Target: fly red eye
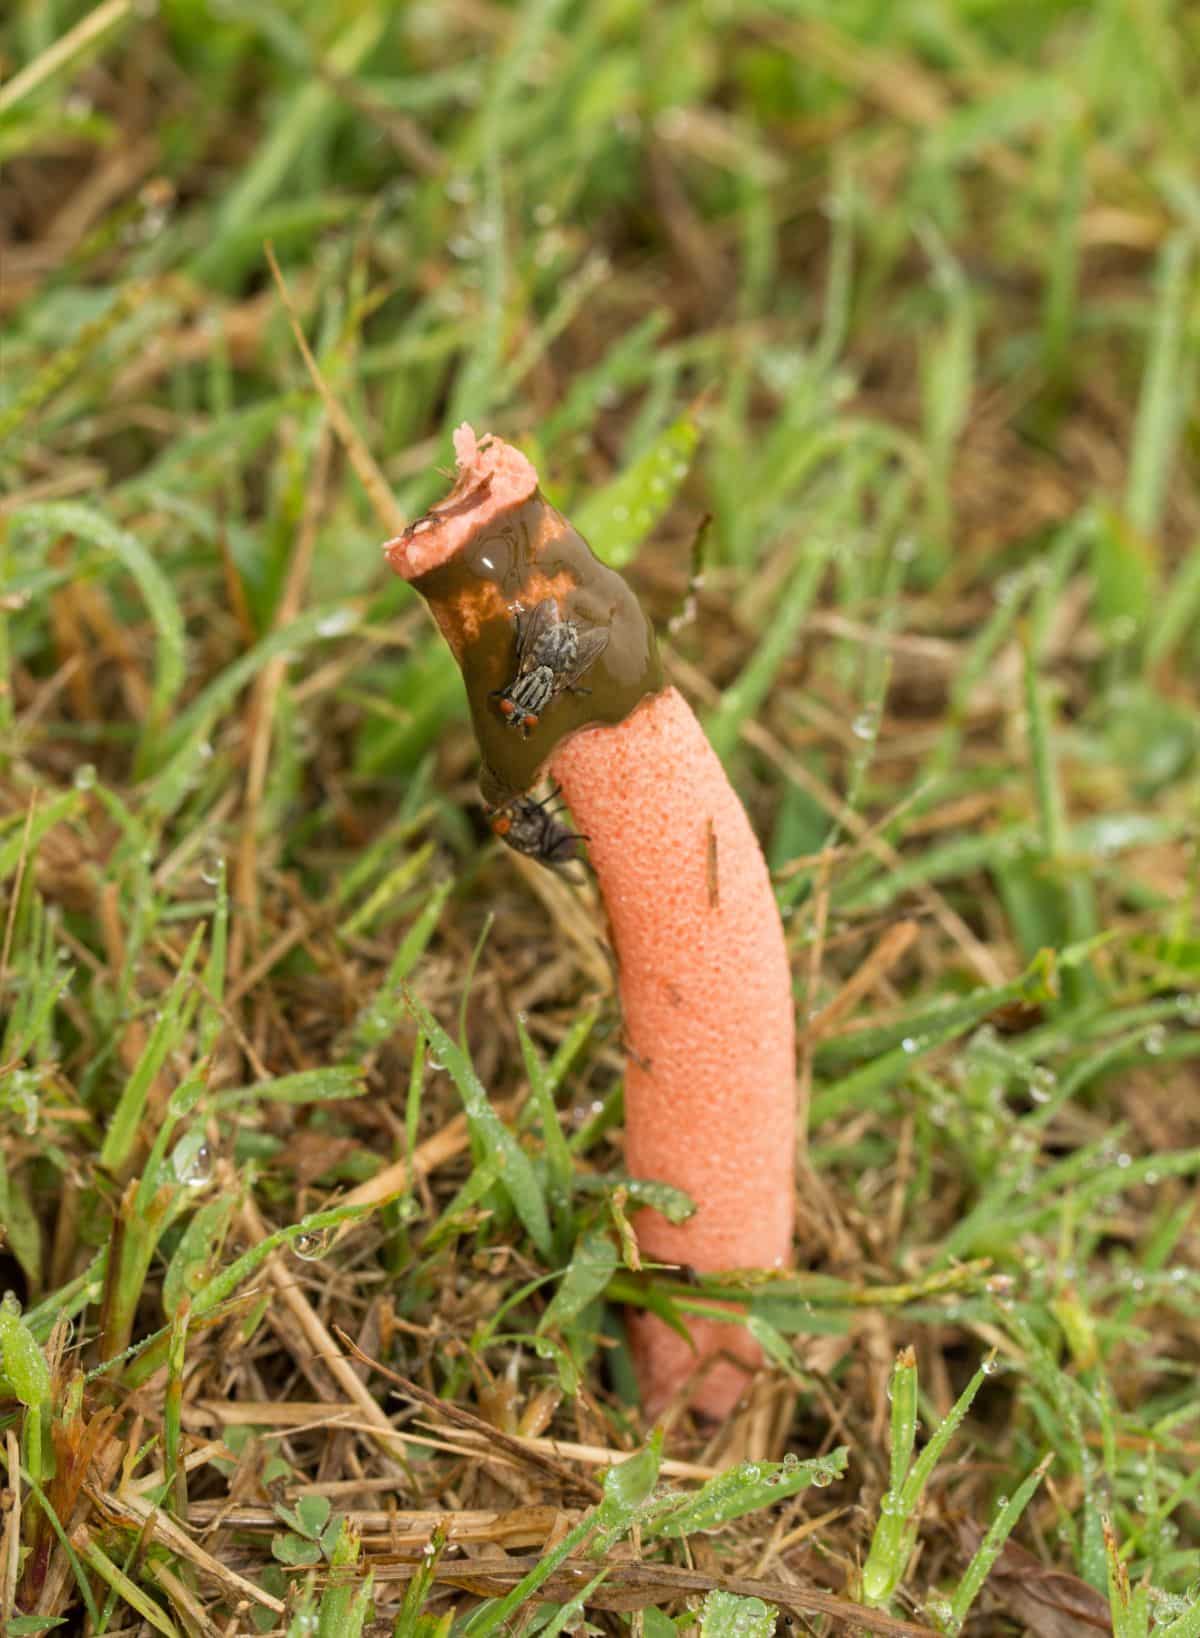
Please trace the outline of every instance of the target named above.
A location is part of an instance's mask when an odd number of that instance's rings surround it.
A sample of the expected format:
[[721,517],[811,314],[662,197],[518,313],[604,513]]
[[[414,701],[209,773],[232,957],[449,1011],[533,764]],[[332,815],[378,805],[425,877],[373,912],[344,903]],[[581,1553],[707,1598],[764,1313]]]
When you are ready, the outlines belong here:
[[491,827],[494,833],[498,836],[502,837],[508,834],[511,828],[511,818],[505,815],[498,815],[490,821]]
[[515,708],[513,701],[508,699],[504,699],[500,701],[500,710],[507,718],[513,715]]
[[524,720],[525,724],[529,727],[534,727],[539,723],[539,718],[536,714],[526,713]]

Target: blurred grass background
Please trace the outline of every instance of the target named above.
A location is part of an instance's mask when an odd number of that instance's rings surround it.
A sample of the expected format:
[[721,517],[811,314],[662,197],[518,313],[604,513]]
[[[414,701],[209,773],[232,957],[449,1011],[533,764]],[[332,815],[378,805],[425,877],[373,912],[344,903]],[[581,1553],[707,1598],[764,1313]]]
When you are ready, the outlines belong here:
[[[465,1553],[513,1581],[597,1501],[589,1618],[660,1638],[698,1618],[714,1633],[764,1631],[763,1596],[814,1633],[847,1627],[819,1595],[863,1599],[862,1629],[1069,1633],[1200,1633],[1200,1236],[1200,924],[1198,920],[1200,7],[1171,1],[729,0],[161,1],[15,0],[0,21],[0,1009],[0,1364],[2,1615],[16,1632],[416,1632],[448,1611],[479,1635],[511,1612],[449,1591]],[[750,1302],[772,1362],[743,1413],[716,1433],[675,1420],[661,1477],[684,1486],[738,1462],[735,1487],[666,1536],[632,1479],[600,1501],[594,1465],[641,1442],[618,1304],[685,1312],[721,1291],[626,1267],[633,1188],[620,1174],[620,1030],[597,902],[488,839],[458,674],[408,589],[385,573],[375,513],[307,377],[263,251],[270,241],[326,377],[410,518],[440,493],[458,420],[518,441],[600,554],[627,571],[660,625],[669,674],[699,708],[768,849],[793,954],[811,1132],[802,1167],[798,1274]],[[413,1385],[527,1444],[506,1462],[351,1360],[334,1327]],[[578,1624],[578,1580],[525,1586],[510,1604],[531,1629]],[[916,1417],[955,1439],[911,1477]],[[401,1600],[439,1516],[455,1541]],[[530,1467],[527,1445],[552,1433],[588,1454]],[[610,1546],[645,1529],[646,1581]]]

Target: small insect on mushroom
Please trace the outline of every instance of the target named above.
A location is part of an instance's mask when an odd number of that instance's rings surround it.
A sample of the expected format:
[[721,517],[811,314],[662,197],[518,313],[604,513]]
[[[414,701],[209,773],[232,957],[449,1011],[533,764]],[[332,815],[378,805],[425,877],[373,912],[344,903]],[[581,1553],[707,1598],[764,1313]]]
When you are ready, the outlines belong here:
[[581,857],[580,844],[586,840],[584,836],[570,830],[558,820],[557,813],[563,810],[551,810],[549,805],[560,793],[556,787],[547,797],[539,801],[527,795],[518,797],[488,814],[488,823],[494,834],[514,850],[548,865],[560,865],[569,863]]
[[555,600],[547,597],[527,613],[518,609],[515,614],[517,676],[504,688],[492,693],[503,716],[527,738],[549,703],[562,691],[581,693],[591,692],[578,686],[577,680],[598,658],[608,644],[608,631],[597,628],[581,632],[575,621],[563,619]]

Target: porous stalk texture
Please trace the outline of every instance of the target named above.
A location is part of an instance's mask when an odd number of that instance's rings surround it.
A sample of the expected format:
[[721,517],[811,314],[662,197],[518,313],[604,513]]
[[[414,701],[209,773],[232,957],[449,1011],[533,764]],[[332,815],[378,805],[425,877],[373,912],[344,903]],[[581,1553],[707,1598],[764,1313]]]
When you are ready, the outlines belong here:
[[[653,1210],[638,1214],[638,1240],[647,1258],[688,1264],[699,1270],[782,1266],[791,1259],[795,1136],[794,1016],[787,952],[766,865],[743,808],[689,706],[673,688],[647,700],[620,726],[583,731],[562,745],[551,763],[600,881],[617,954],[628,1055],[625,1097],[626,1157],[629,1174],[674,1183],[698,1203],[696,1215],[674,1226]],[[644,1400],[653,1414],[704,1356],[724,1350],[755,1364],[759,1350],[741,1326],[692,1322],[696,1353],[654,1316],[638,1316],[634,1333]],[[747,1385],[746,1371],[724,1361],[711,1366],[691,1403],[707,1415],[726,1415]]]

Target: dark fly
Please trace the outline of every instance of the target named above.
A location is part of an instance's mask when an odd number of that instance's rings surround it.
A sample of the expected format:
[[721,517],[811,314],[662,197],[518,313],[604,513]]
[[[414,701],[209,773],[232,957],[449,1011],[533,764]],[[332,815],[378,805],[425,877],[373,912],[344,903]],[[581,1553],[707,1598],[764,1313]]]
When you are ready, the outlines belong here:
[[563,865],[581,857],[581,844],[586,838],[564,826],[556,816],[562,809],[552,810],[549,805],[559,794],[557,789],[540,802],[527,795],[518,797],[488,814],[488,822],[494,834],[515,850],[548,865]]
[[608,631],[597,628],[581,631],[575,622],[563,618],[553,597],[537,603],[532,610],[516,612],[516,674],[511,683],[493,695],[503,716],[527,738],[552,700],[563,691],[585,693],[590,691],[578,686],[577,680],[598,658],[608,644]]

